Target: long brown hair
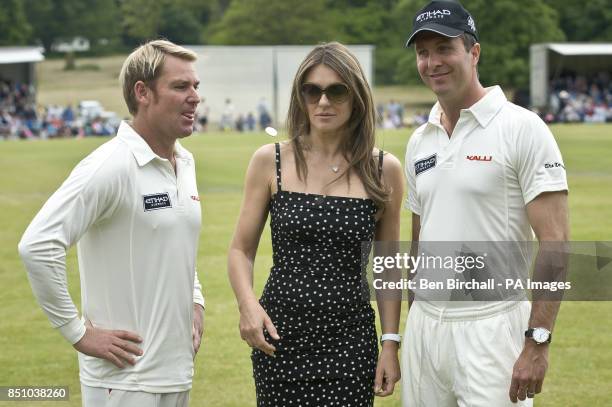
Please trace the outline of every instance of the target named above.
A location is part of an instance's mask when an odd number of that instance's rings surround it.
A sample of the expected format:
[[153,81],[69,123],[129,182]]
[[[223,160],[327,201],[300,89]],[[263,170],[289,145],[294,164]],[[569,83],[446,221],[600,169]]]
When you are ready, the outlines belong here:
[[287,131],[294,150],[297,174],[300,180],[306,179],[308,171],[304,154],[303,138],[308,136],[310,132],[310,123],[307,108],[304,100],[301,95],[301,89],[310,70],[316,66],[323,64],[335,71],[349,88],[352,100],[353,109],[347,124],[346,133],[341,148],[344,159],[349,163],[348,167],[335,181],[345,175],[349,180],[351,171],[355,171],[362,182],[367,193],[379,209],[383,209],[389,195],[389,190],[383,184],[378,169],[378,157],[374,157],[373,152],[375,144],[375,109],[371,91],[361,67],[356,57],[343,45],[337,42],[319,44],[309,53],[299,67],[293,82],[287,120]]

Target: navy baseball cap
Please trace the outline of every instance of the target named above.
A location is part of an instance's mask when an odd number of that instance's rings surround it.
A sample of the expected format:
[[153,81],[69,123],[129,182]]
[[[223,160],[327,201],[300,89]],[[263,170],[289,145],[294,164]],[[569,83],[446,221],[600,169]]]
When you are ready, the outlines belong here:
[[413,20],[413,27],[412,32],[405,45],[407,47],[412,44],[416,35],[422,31],[432,31],[447,37],[457,37],[464,33],[472,34],[478,40],[477,32],[474,20],[470,13],[457,1],[434,0],[429,3],[418,12]]

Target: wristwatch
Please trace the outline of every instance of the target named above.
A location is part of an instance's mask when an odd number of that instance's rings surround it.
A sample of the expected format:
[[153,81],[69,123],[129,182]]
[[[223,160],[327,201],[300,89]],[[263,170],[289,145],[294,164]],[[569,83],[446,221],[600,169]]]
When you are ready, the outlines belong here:
[[381,346],[384,341],[390,340],[398,343],[398,347],[401,343],[401,335],[397,334],[383,334],[382,336],[381,334],[380,340]]
[[538,345],[551,343],[552,336],[551,332],[547,329],[542,327],[537,327],[535,328],[530,328],[525,331],[525,337],[533,339]]

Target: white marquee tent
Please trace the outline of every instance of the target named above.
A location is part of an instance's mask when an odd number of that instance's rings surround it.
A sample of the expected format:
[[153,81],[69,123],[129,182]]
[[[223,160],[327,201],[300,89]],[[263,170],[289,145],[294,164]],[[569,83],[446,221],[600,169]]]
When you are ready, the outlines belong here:
[[536,107],[543,107],[548,104],[549,88],[550,81],[558,76],[564,71],[572,71],[578,74],[587,75],[599,72],[612,72],[612,43],[544,43],[540,44],[533,44],[530,48],[530,86],[531,104]]
[[10,79],[16,82],[35,84],[35,63],[44,60],[44,56],[40,47],[0,47],[0,78]]

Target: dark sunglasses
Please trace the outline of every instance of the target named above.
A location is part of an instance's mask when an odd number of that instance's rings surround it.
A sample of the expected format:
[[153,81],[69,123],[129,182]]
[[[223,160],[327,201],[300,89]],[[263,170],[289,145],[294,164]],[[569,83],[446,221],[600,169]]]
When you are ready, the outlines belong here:
[[345,102],[348,98],[350,93],[348,86],[341,83],[335,83],[323,89],[315,84],[309,83],[302,84],[301,92],[307,104],[317,104],[324,93],[331,103],[338,104]]

